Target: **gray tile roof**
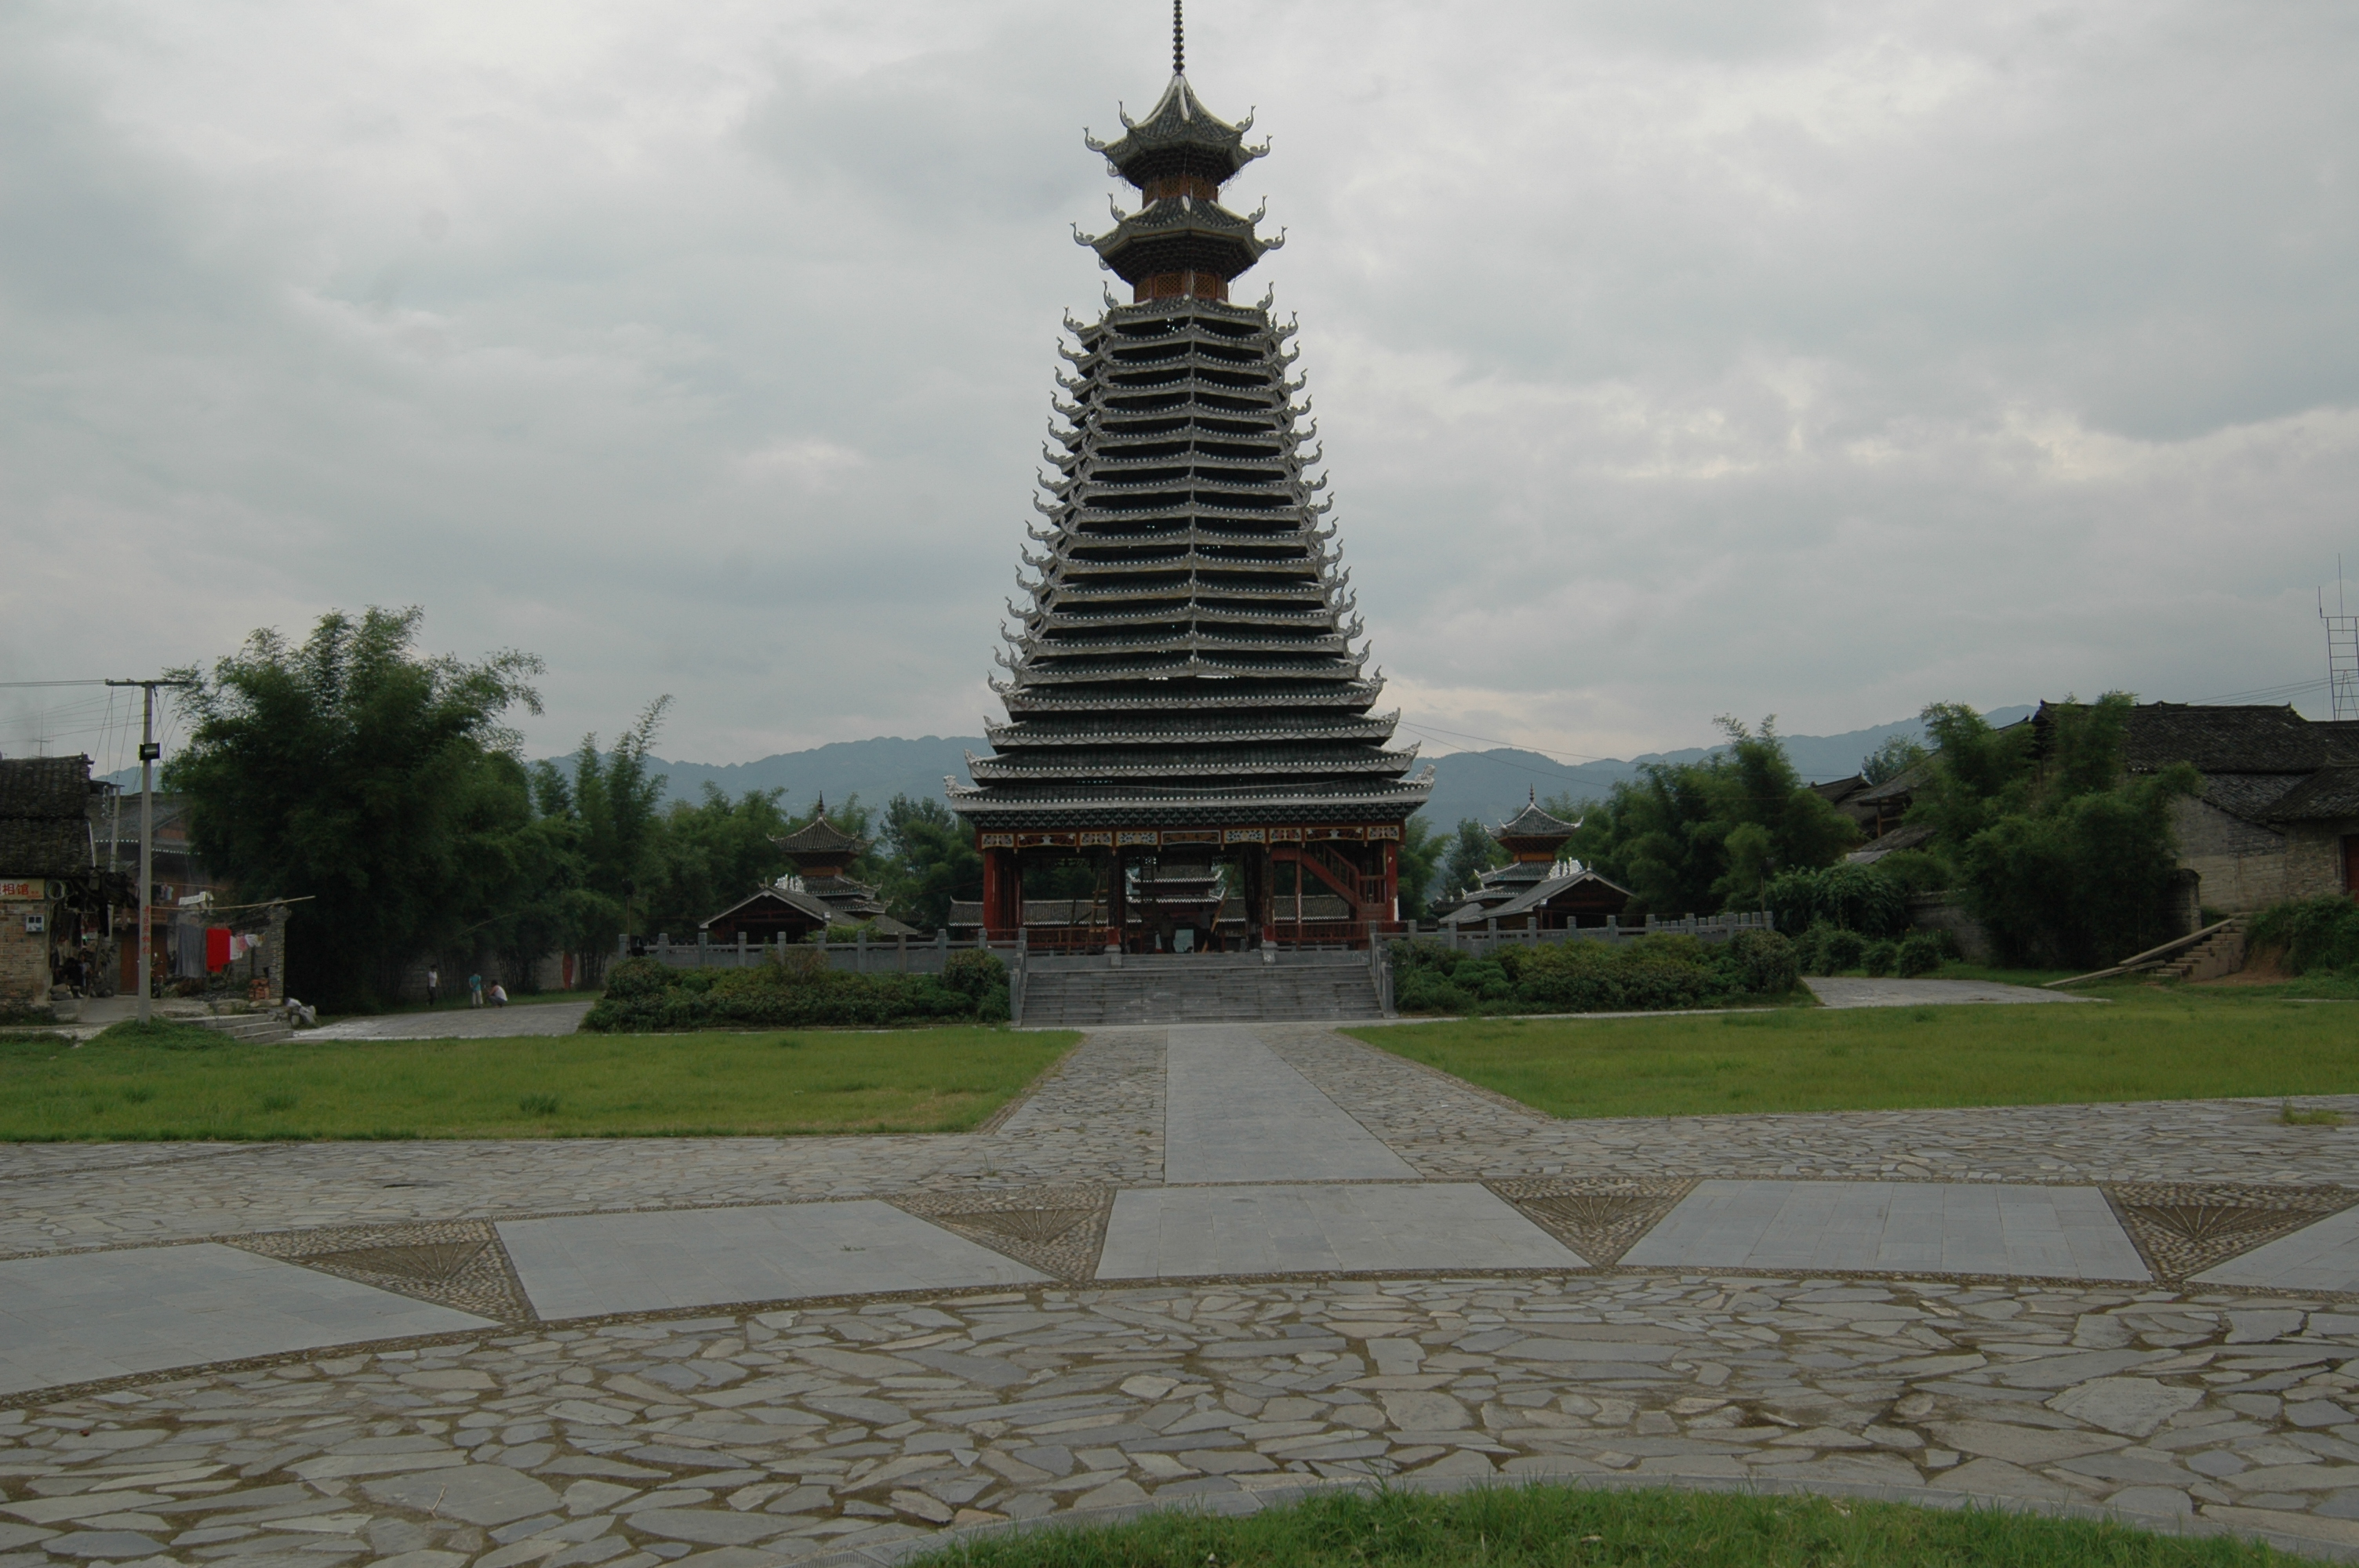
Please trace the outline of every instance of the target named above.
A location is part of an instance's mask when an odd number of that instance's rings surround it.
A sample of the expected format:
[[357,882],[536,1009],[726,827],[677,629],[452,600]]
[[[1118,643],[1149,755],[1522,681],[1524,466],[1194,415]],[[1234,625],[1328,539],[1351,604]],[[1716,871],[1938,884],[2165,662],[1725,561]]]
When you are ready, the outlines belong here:
[[89,875],[94,868],[93,840],[89,816],[91,760],[82,756],[0,760],[0,876],[72,878]]

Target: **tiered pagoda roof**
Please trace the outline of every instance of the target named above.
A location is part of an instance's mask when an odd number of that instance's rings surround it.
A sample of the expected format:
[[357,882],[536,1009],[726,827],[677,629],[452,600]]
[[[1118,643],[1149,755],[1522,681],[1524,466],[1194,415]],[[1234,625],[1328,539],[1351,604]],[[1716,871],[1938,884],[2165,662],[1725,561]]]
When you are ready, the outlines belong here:
[[968,758],[974,784],[950,784],[952,807],[980,830],[1204,826],[1249,822],[1397,824],[1430,796],[1431,768],[1411,779],[1417,748],[1390,746],[1397,714],[1372,711],[1385,683],[1372,671],[1326,497],[1288,325],[1274,324],[1267,307],[1229,304],[1228,283],[1279,243],[1218,202],[1220,187],[1266,149],[1206,110],[1180,70],[1154,108],[1114,143],[1088,142],[1147,201],[1105,234],[1079,237],[1135,291],[1093,323],[1066,320],[1078,344],[1067,349],[1038,512],[1001,663],[1006,721],[989,728],[994,756]]

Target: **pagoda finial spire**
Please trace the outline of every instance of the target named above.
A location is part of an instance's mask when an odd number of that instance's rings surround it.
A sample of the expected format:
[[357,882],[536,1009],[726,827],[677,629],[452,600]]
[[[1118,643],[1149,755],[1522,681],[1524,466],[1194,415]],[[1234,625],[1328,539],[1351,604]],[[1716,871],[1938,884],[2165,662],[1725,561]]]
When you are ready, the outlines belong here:
[[1184,32],[1182,12],[1183,0],[1174,0],[1173,45],[1173,68],[1175,76],[1184,75]]

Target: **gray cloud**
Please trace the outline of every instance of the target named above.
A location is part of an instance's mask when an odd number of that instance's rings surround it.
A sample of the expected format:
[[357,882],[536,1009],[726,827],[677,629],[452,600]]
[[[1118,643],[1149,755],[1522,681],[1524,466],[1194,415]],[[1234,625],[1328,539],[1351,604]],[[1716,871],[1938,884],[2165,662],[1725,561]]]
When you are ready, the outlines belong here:
[[[1705,740],[1713,713],[1778,711],[1792,729],[1850,729],[1948,697],[1993,704],[2119,686],[2180,699],[2290,684],[2320,673],[2310,588],[2348,543],[2359,449],[2353,16],[2347,7],[1865,4],[1432,6],[1205,0],[1190,21],[1192,76],[1229,113],[1256,103],[1277,149],[1238,183],[1293,240],[1245,282],[1295,311],[1375,649],[1412,720],[1592,755]],[[537,750],[614,727],[659,690],[679,694],[666,750],[721,761],[879,732],[971,731],[1028,507],[1061,308],[1093,311],[1103,277],[1065,230],[1099,222],[1109,182],[1078,139],[1160,90],[1163,13],[1071,2],[673,9],[618,0],[593,8],[30,6],[0,19],[0,658],[14,679],[114,673],[219,654],[258,623],[299,629],[330,605],[422,602],[438,648],[530,647],[551,662]],[[24,746],[38,692],[0,708],[0,749]]]

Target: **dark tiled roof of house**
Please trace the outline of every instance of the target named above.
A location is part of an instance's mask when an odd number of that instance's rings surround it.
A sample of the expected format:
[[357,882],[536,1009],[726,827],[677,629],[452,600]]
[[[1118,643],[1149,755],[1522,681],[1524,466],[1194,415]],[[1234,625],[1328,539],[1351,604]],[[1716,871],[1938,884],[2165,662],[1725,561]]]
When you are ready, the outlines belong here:
[[2262,820],[2284,822],[2359,817],[2359,766],[2343,765],[2322,768],[2293,787],[2260,814]]
[[89,819],[90,759],[82,756],[15,759],[0,759],[0,875],[60,878],[88,875],[93,868],[92,840]]
[[89,788],[90,759],[82,756],[0,759],[0,817],[82,817],[86,814]]
[[2287,706],[2208,706],[2152,702],[2134,707],[2125,738],[2125,761],[2132,773],[2154,773],[2183,760],[2205,773],[2304,773],[2329,763],[2345,742]]
[[2201,798],[2223,810],[2251,820],[2259,820],[2290,792],[2302,786],[2304,776],[2299,773],[2218,773],[2205,775]]

